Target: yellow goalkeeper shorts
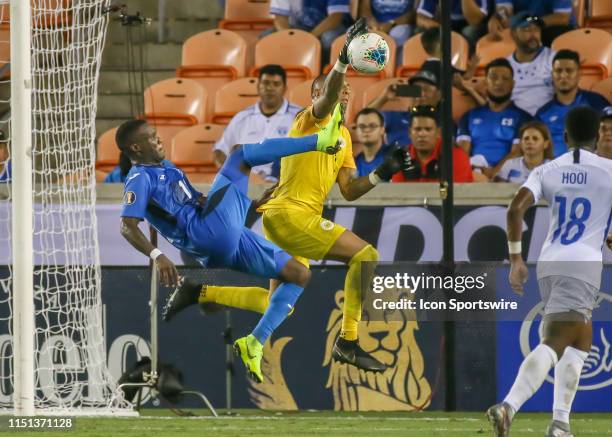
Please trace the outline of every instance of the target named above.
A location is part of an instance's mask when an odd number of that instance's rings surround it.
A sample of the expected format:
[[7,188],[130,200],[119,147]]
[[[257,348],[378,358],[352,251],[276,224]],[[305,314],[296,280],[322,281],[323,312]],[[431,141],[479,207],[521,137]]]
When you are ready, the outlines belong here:
[[304,265],[308,267],[310,259],[315,260],[323,259],[340,236],[347,229],[342,226],[315,214],[303,211],[279,209],[267,209],[263,215],[263,228],[265,237],[286,251]]

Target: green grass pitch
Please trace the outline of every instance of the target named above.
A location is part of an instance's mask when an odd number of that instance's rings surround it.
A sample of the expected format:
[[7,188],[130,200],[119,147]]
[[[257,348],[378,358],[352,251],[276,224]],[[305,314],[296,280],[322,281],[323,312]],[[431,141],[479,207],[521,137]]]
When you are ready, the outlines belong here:
[[[141,411],[140,417],[122,418],[77,418],[75,430],[60,432],[46,432],[42,435],[63,435],[67,437],[106,437],[110,436],[131,437],[157,437],[174,436],[187,437],[207,435],[228,436],[262,436],[317,435],[323,437],[342,435],[382,436],[395,435],[422,437],[445,436],[488,436],[493,435],[483,413],[357,413],[318,411],[282,412],[266,412],[259,410],[239,410],[230,416],[221,410],[219,419],[211,418],[205,410],[194,411],[199,417],[177,417],[167,410],[145,410]],[[576,436],[612,436],[612,414],[573,414],[572,430]],[[527,414],[519,415],[513,424],[511,436],[542,436],[550,419],[550,414]],[[17,436],[41,437],[41,432],[19,432],[13,433]]]

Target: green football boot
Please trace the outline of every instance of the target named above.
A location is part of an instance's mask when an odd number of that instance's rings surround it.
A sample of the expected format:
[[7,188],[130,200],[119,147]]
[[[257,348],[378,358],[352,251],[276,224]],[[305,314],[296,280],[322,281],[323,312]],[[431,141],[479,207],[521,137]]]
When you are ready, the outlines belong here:
[[247,337],[243,337],[236,340],[233,345],[235,354],[241,358],[246,368],[247,376],[253,381],[257,383],[263,382],[263,375],[261,371],[261,362],[263,355],[263,346],[251,333]]

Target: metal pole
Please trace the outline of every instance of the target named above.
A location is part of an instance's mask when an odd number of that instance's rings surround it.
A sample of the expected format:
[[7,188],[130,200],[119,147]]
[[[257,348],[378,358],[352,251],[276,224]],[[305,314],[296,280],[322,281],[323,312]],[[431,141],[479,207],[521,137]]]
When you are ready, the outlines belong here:
[[[157,308],[158,288],[157,269],[154,261],[151,261],[151,283],[150,306],[150,312],[151,360],[151,373],[149,379],[149,383],[154,386],[157,383],[158,373],[158,319]],[[157,231],[152,227],[150,227],[150,239],[152,244],[157,248]]]
[[[441,88],[442,97],[441,112],[442,136],[441,178],[440,187],[440,193],[442,200],[443,254],[443,262],[447,272],[452,274],[454,270],[453,196],[453,156],[452,81],[451,46],[451,0],[441,0],[441,27],[442,61]],[[456,402],[454,361],[455,349],[455,327],[453,321],[446,321],[444,326],[445,334],[445,352],[446,382],[446,411],[455,411]]]
[[31,103],[32,95],[30,1],[10,0],[10,45],[12,54],[11,71],[11,130],[10,134],[12,173],[11,193],[12,199],[12,230],[13,284],[12,290],[13,300],[13,353],[14,389],[13,398],[15,415],[30,416],[35,414],[34,403],[34,329],[33,262],[33,209],[32,186],[32,146]]
[[166,38],[165,34],[166,18],[166,0],[158,0],[158,43],[161,44],[165,43],[165,38]]

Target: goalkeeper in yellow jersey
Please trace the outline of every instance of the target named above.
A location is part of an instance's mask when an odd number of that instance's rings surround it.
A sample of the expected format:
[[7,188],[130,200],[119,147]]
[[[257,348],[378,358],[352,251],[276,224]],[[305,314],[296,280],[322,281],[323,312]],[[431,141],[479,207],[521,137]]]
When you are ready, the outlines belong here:
[[[342,125],[340,136],[344,146],[334,157],[312,152],[282,158],[279,184],[270,197],[258,210],[263,213],[263,224],[265,236],[308,267],[310,259],[318,260],[322,259],[341,261],[349,266],[344,288],[345,296],[343,313],[342,331],[333,348],[333,359],[353,365],[361,369],[373,371],[384,371],[386,366],[358,346],[358,324],[361,318],[361,294],[362,262],[376,262],[379,254],[375,248],[344,227],[322,218],[323,204],[333,185],[337,182],[344,197],[348,200],[355,200],[373,188],[378,182],[390,180],[393,174],[410,164],[403,148],[396,147],[391,149],[380,166],[368,176],[357,177],[349,131]],[[344,81],[348,63],[347,48],[353,38],[368,31],[364,20],[360,19],[347,33],[346,40],[336,64],[327,76],[321,76],[315,79],[312,86],[312,105],[298,113],[288,136],[301,137],[316,133],[331,119],[331,115],[338,104],[345,110],[350,96],[350,88]],[[254,287],[224,287],[209,285],[187,283],[176,291],[180,294],[183,289],[201,290],[197,301],[201,304],[215,303],[264,313],[267,304],[267,293],[265,289]],[[185,305],[175,306],[169,304],[167,308],[169,316],[181,310]],[[367,264],[373,274],[373,263]],[[278,284],[271,283],[273,291]]]
[[[258,209],[263,212],[263,227],[265,236],[308,267],[310,259],[317,260],[324,259],[345,262],[349,267],[344,286],[345,295],[343,312],[342,331],[333,348],[333,358],[337,361],[354,365],[361,369],[382,372],[386,366],[358,346],[358,324],[361,318],[361,294],[362,262],[378,261],[378,253],[375,248],[349,230],[322,217],[323,204],[334,183],[338,183],[341,193],[346,200],[355,200],[370,190],[381,181],[387,181],[406,164],[407,157],[401,148],[393,148],[385,158],[384,162],[369,176],[357,177],[350,135],[346,126],[341,127],[341,139],[345,144],[344,148],[334,156],[310,153],[282,158],[279,184],[268,201]],[[364,20],[360,20],[348,32],[338,60],[329,74],[315,79],[312,86],[312,104],[297,115],[288,136],[301,137],[315,133],[330,120],[331,114],[338,103],[345,111],[350,95],[350,88],[344,80],[348,62],[347,49],[350,42],[355,36],[368,32]]]

